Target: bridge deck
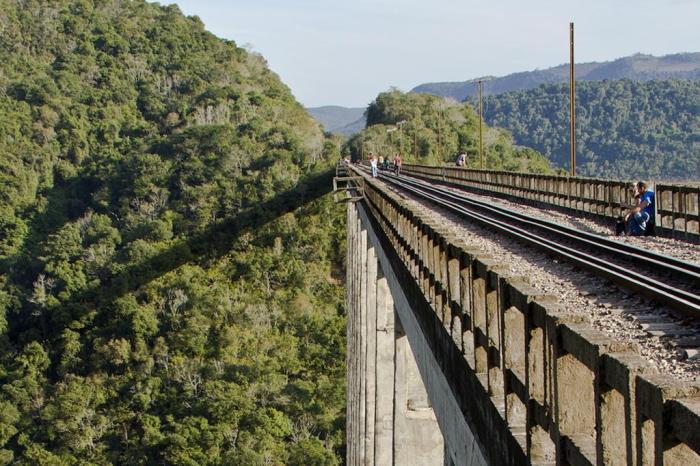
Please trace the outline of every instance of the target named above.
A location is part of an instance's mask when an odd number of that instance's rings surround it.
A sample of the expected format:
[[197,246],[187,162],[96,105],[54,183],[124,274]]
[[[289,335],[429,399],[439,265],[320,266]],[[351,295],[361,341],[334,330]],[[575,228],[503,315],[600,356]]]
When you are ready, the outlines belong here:
[[[628,345],[610,338],[593,329],[584,319],[559,307],[557,297],[540,292],[508,272],[508,265],[484,256],[482,251],[466,243],[426,213],[417,209],[376,182],[366,179],[364,185],[365,204],[389,257],[427,344],[481,450],[489,464],[522,464],[519,455],[525,455],[530,464],[638,464],[696,464],[700,459],[700,384],[679,382],[657,372]],[[445,445],[451,455],[458,449]]]

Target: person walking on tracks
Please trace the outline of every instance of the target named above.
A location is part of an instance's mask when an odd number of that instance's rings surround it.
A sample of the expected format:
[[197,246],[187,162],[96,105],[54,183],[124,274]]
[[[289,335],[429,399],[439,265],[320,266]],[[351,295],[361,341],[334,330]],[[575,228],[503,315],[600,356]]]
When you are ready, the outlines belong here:
[[370,156],[370,164],[372,177],[375,178],[377,177],[377,159],[372,153]]
[[400,176],[401,165],[402,163],[401,158],[399,153],[396,153],[396,154],[393,161],[394,165],[394,171],[396,176]]

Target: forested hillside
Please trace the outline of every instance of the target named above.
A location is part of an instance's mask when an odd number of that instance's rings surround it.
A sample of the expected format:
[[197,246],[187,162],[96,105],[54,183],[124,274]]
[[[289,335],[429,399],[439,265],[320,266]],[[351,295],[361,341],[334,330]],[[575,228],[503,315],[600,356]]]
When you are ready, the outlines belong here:
[[[628,79],[639,81],[676,78],[681,79],[700,79],[700,52],[671,54],[659,57],[641,53],[605,62],[595,62],[577,63],[575,68],[577,81],[596,81],[616,79]],[[569,78],[569,64],[562,64],[551,68],[520,72],[498,77],[487,77],[484,86],[484,96],[519,90],[533,89],[545,84],[567,83]],[[477,95],[477,78],[462,82],[448,82],[426,83],[415,87],[411,92],[427,93],[455,99],[461,101]]]
[[111,464],[240,465],[268,464],[333,465],[343,456],[344,403],[343,212],[324,194],[330,185],[326,170],[340,157],[336,142],[324,139],[320,129],[261,58],[207,32],[198,18],[185,18],[175,6],[162,7],[139,0],[0,0],[0,464],[37,465]]
[[[393,158],[395,153],[400,152],[404,162],[431,164],[453,163],[460,152],[467,153],[467,167],[479,167],[478,116],[469,104],[459,103],[427,94],[408,93],[392,90],[380,94],[367,108],[367,128],[352,136],[344,148],[354,159],[367,158],[370,152]],[[543,173],[550,171],[548,160],[536,151],[528,148],[515,146],[509,131],[484,125],[483,130],[485,168]]]
[[[676,80],[638,82],[626,80],[577,83],[577,171],[583,175],[607,177],[697,180],[700,175],[700,81]],[[546,85],[527,91],[513,92],[487,97],[484,104],[484,119],[491,124],[508,128],[518,144],[535,148],[548,156],[556,166],[568,167],[569,151],[569,107],[568,86]]]

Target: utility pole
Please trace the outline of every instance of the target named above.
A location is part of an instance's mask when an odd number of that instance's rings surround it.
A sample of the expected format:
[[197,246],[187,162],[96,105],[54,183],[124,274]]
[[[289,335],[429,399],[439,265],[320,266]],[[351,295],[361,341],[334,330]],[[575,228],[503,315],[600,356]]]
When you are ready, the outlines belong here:
[[394,127],[386,130],[386,132],[388,135],[389,141],[389,145],[392,146],[393,146],[392,133],[401,128],[399,127]]
[[418,155],[417,146],[417,127],[414,127],[414,146],[413,144],[414,152],[414,163],[417,163],[417,153]]
[[480,163],[480,167],[483,171],[484,167],[483,141],[482,127],[483,121],[483,80],[478,80],[479,117],[479,145]]
[[441,110],[442,109],[438,108],[438,160],[441,164],[442,162],[440,158],[441,156],[441,145],[442,147],[441,138],[441,131],[442,115]]
[[571,176],[576,176],[576,149],[575,126],[575,85],[574,62],[574,24],[572,21],[570,24],[570,172]]
[[398,122],[397,121],[396,125],[398,128],[399,134],[398,132],[399,142],[399,154],[402,154],[403,145],[403,141],[402,126],[407,122],[406,120],[402,120]]

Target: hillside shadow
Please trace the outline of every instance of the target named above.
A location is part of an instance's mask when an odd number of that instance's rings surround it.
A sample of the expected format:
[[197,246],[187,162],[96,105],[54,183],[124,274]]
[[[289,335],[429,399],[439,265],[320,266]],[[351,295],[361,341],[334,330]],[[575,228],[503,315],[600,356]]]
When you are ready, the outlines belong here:
[[300,181],[296,187],[279,194],[273,198],[245,211],[211,226],[204,231],[140,264],[129,268],[115,277],[107,288],[102,288],[101,296],[109,301],[128,292],[133,291],[186,263],[196,261],[208,261],[215,260],[228,253],[239,234],[246,230],[259,228],[281,217],[330,192],[332,188],[333,171],[330,170]]
[[84,189],[87,182],[76,176],[58,183],[36,195],[45,198],[45,206],[27,222],[27,235],[19,249],[7,257],[0,260],[0,273],[8,274],[13,284],[28,282],[39,273],[39,263],[34,257],[37,253],[38,245],[42,244],[50,235],[56,233],[68,223],[76,220],[85,214],[88,208],[87,204],[80,200],[80,196],[76,193]]
[[[205,230],[136,265],[130,266],[106,282],[84,290],[74,295],[54,311],[49,333],[56,336],[69,323],[79,319],[92,310],[108,306],[121,296],[134,291],[187,263],[194,262],[202,263],[215,260],[228,253],[239,235],[245,231],[259,228],[329,193],[332,189],[332,180],[335,170],[328,170],[301,179],[294,188],[285,191],[272,198],[234,216],[223,220],[209,227]],[[25,336],[30,339],[38,337],[28,325],[13,329],[11,338],[19,336],[27,330],[31,333]]]
[[270,167],[276,162],[276,158],[268,155],[252,161],[244,170],[251,171],[260,171]]

